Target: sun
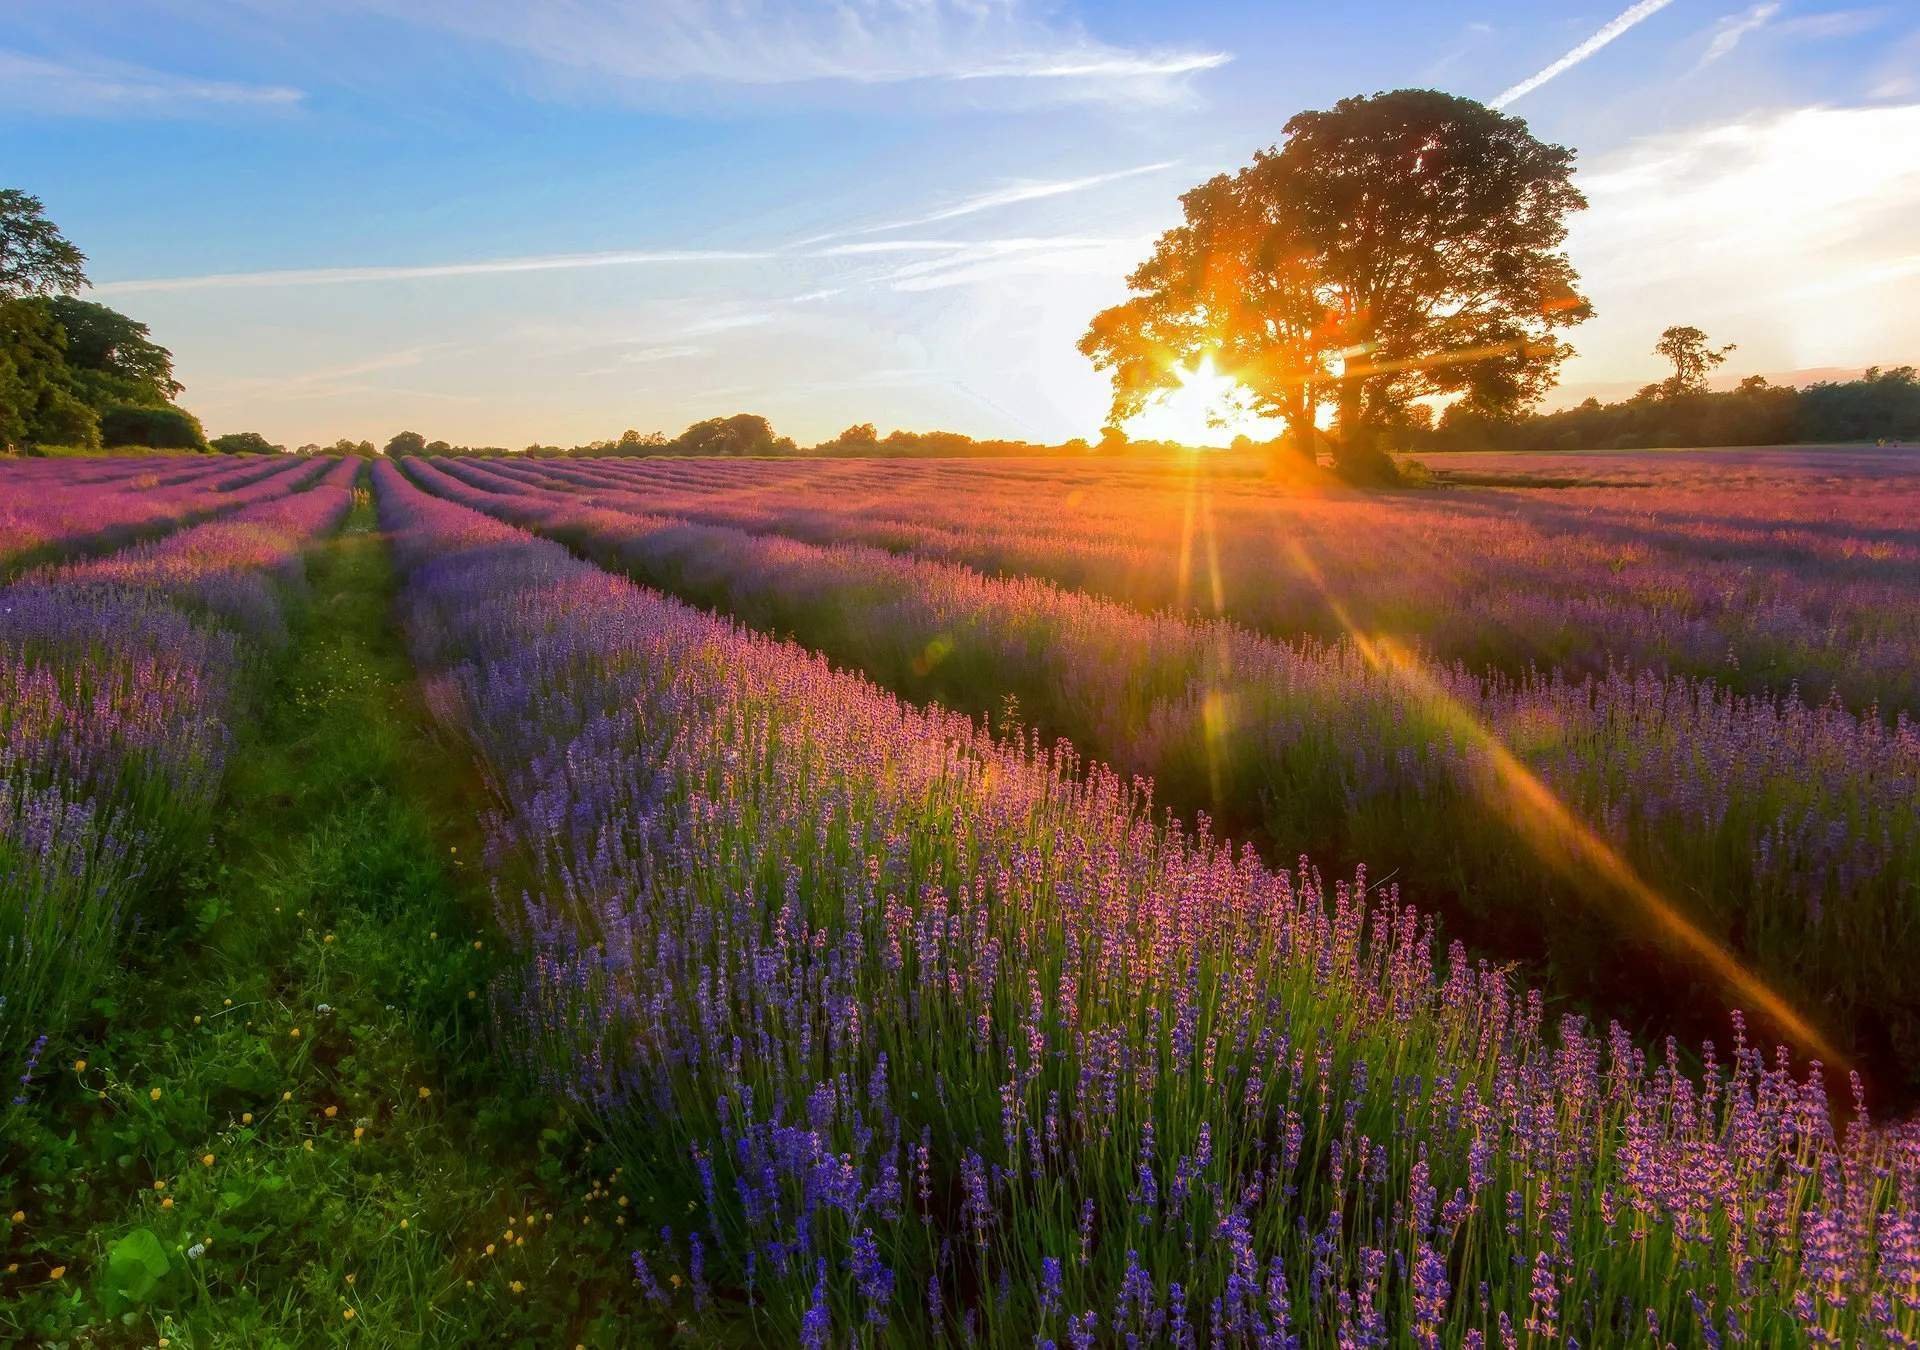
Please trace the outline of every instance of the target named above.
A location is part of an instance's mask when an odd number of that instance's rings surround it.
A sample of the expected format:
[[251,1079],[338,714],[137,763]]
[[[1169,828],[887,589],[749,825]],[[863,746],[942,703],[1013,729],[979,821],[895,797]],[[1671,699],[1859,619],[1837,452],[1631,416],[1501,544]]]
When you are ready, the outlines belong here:
[[1242,434],[1256,440],[1269,438],[1276,433],[1276,425],[1251,411],[1248,391],[1240,383],[1217,369],[1211,354],[1205,354],[1193,367],[1174,367],[1177,385],[1153,397],[1140,412],[1126,422],[1124,429],[1133,440],[1168,441],[1191,447],[1224,448]]

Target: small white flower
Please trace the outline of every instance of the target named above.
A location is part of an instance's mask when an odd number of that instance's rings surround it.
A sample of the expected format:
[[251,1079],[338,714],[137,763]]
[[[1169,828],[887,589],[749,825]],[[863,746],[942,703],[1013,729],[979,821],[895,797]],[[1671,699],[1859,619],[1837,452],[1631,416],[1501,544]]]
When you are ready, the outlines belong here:
[[200,1243],[196,1243],[187,1250],[186,1255],[191,1259],[197,1260],[204,1256],[206,1249],[204,1244]]

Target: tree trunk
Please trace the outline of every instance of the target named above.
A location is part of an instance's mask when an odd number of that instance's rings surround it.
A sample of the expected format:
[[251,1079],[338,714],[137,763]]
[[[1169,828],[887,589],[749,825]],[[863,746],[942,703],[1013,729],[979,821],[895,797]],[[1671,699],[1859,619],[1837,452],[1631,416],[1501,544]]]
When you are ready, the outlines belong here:
[[1343,380],[1340,385],[1337,414],[1338,436],[1335,452],[1335,466],[1343,478],[1358,484],[1377,485],[1397,481],[1398,472],[1391,458],[1380,448],[1377,430],[1364,417],[1361,385],[1358,380]]

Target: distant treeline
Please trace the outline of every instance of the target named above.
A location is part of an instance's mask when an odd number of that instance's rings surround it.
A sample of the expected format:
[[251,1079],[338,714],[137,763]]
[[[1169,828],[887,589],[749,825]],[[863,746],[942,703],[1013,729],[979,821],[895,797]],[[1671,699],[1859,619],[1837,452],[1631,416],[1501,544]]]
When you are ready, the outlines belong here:
[[1596,450],[1846,442],[1920,441],[1920,376],[1911,364],[1887,369],[1872,367],[1855,380],[1816,383],[1803,389],[1769,383],[1763,376],[1751,376],[1727,392],[1674,388],[1671,381],[1648,385],[1627,400],[1607,404],[1591,398],[1573,408],[1508,418],[1490,417],[1462,407],[1449,408],[1432,428],[1408,427],[1401,430],[1405,448],[1418,452],[1497,450]]
[[[1436,419],[1415,415],[1386,430],[1389,443],[1413,453],[1489,450],[1587,450],[1920,440],[1920,377],[1912,365],[1871,369],[1855,380],[1817,383],[1801,390],[1751,376],[1729,391],[1713,392],[1669,380],[1647,386],[1630,398],[1613,404],[1590,399],[1574,408],[1496,418],[1455,404]],[[974,438],[957,432],[895,430],[882,437],[871,423],[859,424],[810,447],[778,434],[763,415],[744,413],[698,421],[677,436],[630,430],[618,437],[570,446],[535,443],[515,452],[505,447],[457,445],[408,432],[395,435],[384,449],[388,454],[527,455],[536,457],[745,456],[997,457],[1155,454],[1183,449],[1172,442],[1131,440],[1110,427],[1097,443],[1078,438],[1059,443]],[[377,453],[373,443],[342,441],[332,446],[301,446],[304,452]],[[1284,447],[1268,446],[1285,461],[1294,457]],[[1242,436],[1235,449],[1261,448]]]
[[[834,437],[811,446],[800,446],[793,438],[776,434],[767,417],[743,413],[698,421],[677,436],[628,430],[616,439],[597,440],[573,446],[533,443],[516,452],[503,447],[457,445],[407,432],[396,434],[384,449],[387,454],[417,453],[485,456],[519,454],[537,457],[734,456],[1006,457],[1171,452],[1185,448],[1169,441],[1131,440],[1111,427],[1097,443],[1077,437],[1057,444],[993,438],[977,439],[958,432],[895,430],[882,437],[871,422],[854,425]],[[376,453],[372,443],[341,441],[332,446],[300,446],[302,452]]]

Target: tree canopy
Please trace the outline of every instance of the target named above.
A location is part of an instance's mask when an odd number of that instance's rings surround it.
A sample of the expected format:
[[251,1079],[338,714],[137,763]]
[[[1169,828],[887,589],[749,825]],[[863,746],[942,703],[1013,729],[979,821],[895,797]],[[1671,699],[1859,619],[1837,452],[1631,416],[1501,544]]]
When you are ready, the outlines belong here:
[[31,296],[70,295],[86,285],[85,256],[45,215],[42,200],[19,189],[0,187],[0,300]]
[[100,436],[103,443],[112,446],[137,446],[165,449],[208,450],[209,446],[199,420],[186,410],[171,406],[121,405],[107,409],[100,418]]
[[1554,333],[1591,316],[1563,247],[1567,217],[1587,204],[1571,181],[1573,152],[1535,139],[1523,121],[1463,98],[1423,89],[1344,99],[1330,110],[1302,112],[1285,124],[1285,144],[1257,153],[1248,168],[1209,180],[1182,196],[1183,223],[1165,233],[1129,281],[1132,298],[1096,316],[1079,346],[1114,385],[1113,420],[1125,421],[1205,355],[1244,388],[1255,411],[1284,420],[1295,445],[1312,446],[1320,410],[1330,401],[1337,410],[1337,459],[1355,473],[1378,465],[1377,429],[1406,421],[1415,399],[1452,394],[1482,412],[1514,411],[1538,401],[1571,351]]
[[113,402],[149,405],[169,404],[184,388],[174,377],[171,351],[151,341],[149,326],[103,305],[62,295],[46,302],[67,336],[66,358],[89,402],[101,405]]
[[171,352],[151,340],[148,326],[103,305],[77,298],[74,293],[86,285],[85,256],[46,218],[41,200],[16,188],[0,189],[0,446],[132,444],[207,448],[197,421],[173,404],[183,387],[174,376]]
[[249,431],[224,434],[210,441],[211,449],[226,454],[253,453],[284,453],[286,447],[271,442],[261,433]]
[[755,414],[742,413],[726,417],[715,417],[692,424],[679,438],[675,447],[680,453],[699,455],[753,455],[790,452],[795,448],[790,438],[776,437],[768,418]]
[[1727,355],[1736,349],[1737,343],[1715,349],[1711,346],[1704,331],[1692,325],[1674,325],[1665,329],[1653,349],[1654,353],[1663,357],[1674,365],[1674,375],[1665,383],[1668,394],[1698,393],[1706,388],[1708,374],[1726,361]]

